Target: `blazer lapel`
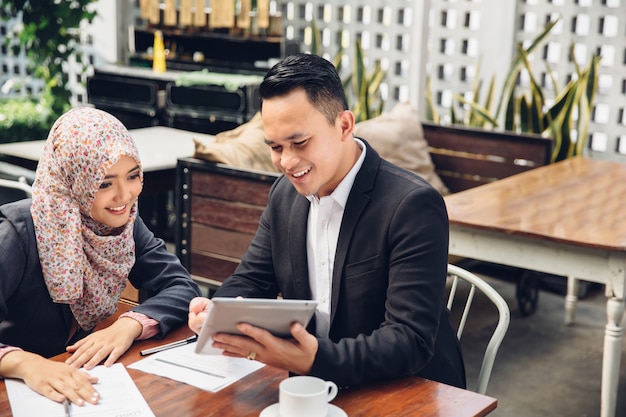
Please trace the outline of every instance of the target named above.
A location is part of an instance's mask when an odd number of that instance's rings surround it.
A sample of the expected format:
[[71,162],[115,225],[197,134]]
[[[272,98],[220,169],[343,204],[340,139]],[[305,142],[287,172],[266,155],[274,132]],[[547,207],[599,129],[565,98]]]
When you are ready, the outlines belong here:
[[289,220],[288,227],[288,239],[289,257],[293,274],[293,280],[297,298],[304,299],[311,299],[311,294],[309,280],[307,259],[306,246],[306,235],[308,215],[310,206],[310,202],[303,196],[297,195],[288,216]]
[[366,157],[356,177],[347,201],[343,216],[338,239],[333,269],[333,273],[331,297],[331,325],[335,314],[341,286],[342,272],[350,245],[357,226],[358,221],[366,207],[370,201],[370,192],[373,187],[380,161],[379,155],[363,140],[367,147]]

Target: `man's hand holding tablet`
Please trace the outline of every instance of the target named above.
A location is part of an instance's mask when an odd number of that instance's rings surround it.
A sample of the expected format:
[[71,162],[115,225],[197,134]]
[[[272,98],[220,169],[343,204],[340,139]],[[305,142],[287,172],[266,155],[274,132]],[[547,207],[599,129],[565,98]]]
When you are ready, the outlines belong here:
[[[292,323],[297,322],[306,328],[316,308],[317,302],[309,300],[238,298],[225,298],[215,297],[206,304],[193,306],[201,301],[192,301],[190,309],[189,327],[199,335],[195,353],[218,354],[223,350],[212,347],[215,333],[224,333],[238,335],[243,335],[238,329],[236,324],[245,323],[266,330],[277,337],[286,338],[292,337],[290,331]],[[199,322],[203,323],[201,329],[197,329]],[[254,356],[252,353],[247,356],[252,360]]]

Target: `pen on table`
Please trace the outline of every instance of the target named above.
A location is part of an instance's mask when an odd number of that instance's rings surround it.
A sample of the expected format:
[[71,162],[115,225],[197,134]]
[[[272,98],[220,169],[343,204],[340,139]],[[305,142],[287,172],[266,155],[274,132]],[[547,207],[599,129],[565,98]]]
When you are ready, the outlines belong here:
[[71,417],[71,402],[67,399],[65,399],[63,403],[64,407],[65,417]]
[[140,351],[140,355],[143,356],[163,351],[169,349],[185,345],[191,343],[195,342],[197,339],[197,334],[186,339],[181,340],[162,345]]

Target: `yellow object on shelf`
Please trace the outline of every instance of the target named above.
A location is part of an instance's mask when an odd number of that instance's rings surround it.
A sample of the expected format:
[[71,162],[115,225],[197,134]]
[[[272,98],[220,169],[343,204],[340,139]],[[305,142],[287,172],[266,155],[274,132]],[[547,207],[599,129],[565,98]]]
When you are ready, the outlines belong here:
[[157,30],[154,34],[153,55],[153,72],[165,72],[166,70],[165,48],[164,47],[163,35],[161,31]]

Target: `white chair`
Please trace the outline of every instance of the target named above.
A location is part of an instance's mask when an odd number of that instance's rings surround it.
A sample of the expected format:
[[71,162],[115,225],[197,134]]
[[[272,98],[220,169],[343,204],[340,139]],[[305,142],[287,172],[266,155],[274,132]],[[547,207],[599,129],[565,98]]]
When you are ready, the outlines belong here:
[[32,195],[32,191],[30,186],[24,181],[17,181],[5,179],[0,178],[0,205],[8,203],[26,198],[30,198]]
[[493,332],[485,351],[475,391],[481,394],[485,394],[497,352],[500,345],[508,329],[510,321],[510,311],[506,302],[497,291],[482,279],[470,272],[452,264],[448,264],[448,279],[451,280],[447,306],[451,310],[455,299],[461,297],[460,293],[457,298],[457,290],[459,284],[459,280],[463,280],[469,284],[469,289],[465,300],[459,324],[457,328],[457,336],[460,341],[463,332],[476,289],[484,293],[489,300],[497,307],[499,315],[498,322]]

